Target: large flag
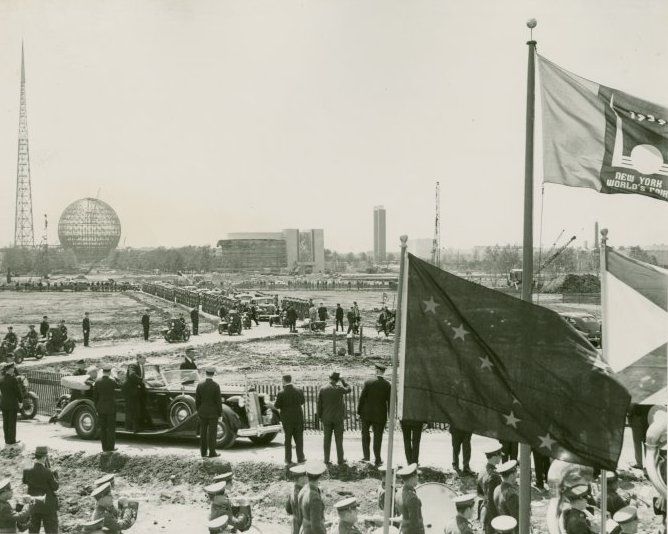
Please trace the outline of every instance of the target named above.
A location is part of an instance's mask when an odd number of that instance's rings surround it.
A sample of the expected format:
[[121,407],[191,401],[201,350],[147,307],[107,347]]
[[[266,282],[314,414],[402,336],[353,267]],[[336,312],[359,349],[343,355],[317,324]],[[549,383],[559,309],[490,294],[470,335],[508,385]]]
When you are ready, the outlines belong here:
[[571,462],[615,470],[621,449],[625,420],[630,394],[613,376],[592,345],[555,312],[454,276],[408,254],[403,285],[399,373],[399,418],[432,422],[449,422],[456,428],[503,440],[525,442],[545,455]]
[[667,384],[668,334],[668,271],[626,256],[606,247],[606,259],[604,272],[606,296],[603,300],[603,327],[606,334],[607,345],[604,352],[607,362],[616,374],[618,379],[631,393],[633,402],[641,404],[665,404],[668,400]]
[[544,181],[570,186],[591,188],[603,193],[633,193],[668,201],[668,109],[664,107],[574,75],[542,57],[538,56],[541,89]]

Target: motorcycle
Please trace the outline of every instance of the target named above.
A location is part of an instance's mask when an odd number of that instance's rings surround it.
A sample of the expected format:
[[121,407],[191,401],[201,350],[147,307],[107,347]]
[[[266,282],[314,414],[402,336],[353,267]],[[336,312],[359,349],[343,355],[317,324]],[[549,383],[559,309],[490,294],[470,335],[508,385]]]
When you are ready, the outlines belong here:
[[227,331],[230,336],[236,333],[236,334],[242,335],[242,321],[241,317],[238,313],[234,312],[230,312],[228,316],[229,323]]
[[38,359],[42,359],[45,354],[42,349],[45,345],[41,347],[39,342],[34,339],[32,340],[25,335],[21,340],[18,347],[14,351],[13,355],[15,364],[19,364],[22,363],[26,357]]
[[63,352],[70,354],[73,352],[76,345],[74,341],[64,336],[56,329],[50,329],[45,340],[44,339],[38,343],[36,350],[43,355],[52,354],[59,352]]
[[252,323],[251,315],[248,313],[244,313],[243,316],[243,328],[246,329],[251,329]]
[[16,348],[16,343],[11,343],[7,340],[3,340],[0,344],[0,359],[5,362],[11,357],[13,352]]
[[189,340],[191,333],[189,328],[181,324],[176,324],[181,321],[174,319],[170,320],[168,328],[163,329],[162,332],[163,336],[168,343],[179,342],[185,342]]

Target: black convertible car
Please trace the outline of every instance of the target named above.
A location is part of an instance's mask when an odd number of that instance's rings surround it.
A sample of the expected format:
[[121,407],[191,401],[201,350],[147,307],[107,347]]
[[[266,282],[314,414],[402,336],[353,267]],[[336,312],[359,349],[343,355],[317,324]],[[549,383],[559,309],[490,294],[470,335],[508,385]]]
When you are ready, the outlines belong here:
[[[153,423],[153,428],[136,434],[153,436],[162,435],[199,436],[199,421],[195,406],[195,389],[202,377],[197,370],[161,370],[158,365],[145,365],[144,379],[147,385],[147,407]],[[217,444],[218,448],[230,448],[238,437],[246,437],[256,444],[269,444],[281,430],[278,413],[264,395],[243,387],[222,385],[223,415],[218,422]],[[71,401],[66,397],[58,403],[63,409],[52,419],[67,427],[73,427],[82,439],[96,439],[98,432],[98,417],[89,387],[86,383],[87,376],[66,376],[61,378],[61,384],[68,389],[81,391],[83,396]],[[124,435],[125,403],[121,389],[125,374],[124,370],[118,375],[117,412],[117,434]]]

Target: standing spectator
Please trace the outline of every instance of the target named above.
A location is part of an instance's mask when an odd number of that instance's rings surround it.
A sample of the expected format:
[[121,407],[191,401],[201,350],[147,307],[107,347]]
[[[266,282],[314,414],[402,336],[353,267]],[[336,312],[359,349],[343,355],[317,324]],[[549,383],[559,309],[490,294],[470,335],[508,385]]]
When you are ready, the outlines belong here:
[[350,334],[351,332],[356,333],[356,321],[354,307],[351,307],[349,311],[348,311],[346,315],[348,324],[347,334]]
[[294,440],[298,463],[302,463],[306,461],[303,450],[303,432],[304,428],[303,411],[302,407],[305,401],[304,395],[302,390],[294,387],[291,382],[292,380],[291,375],[285,374],[282,379],[283,385],[283,390],[278,393],[274,407],[279,410],[284,433],[285,455],[285,464],[289,467],[292,463],[292,440]]
[[362,444],[364,461],[370,461],[370,428],[373,428],[373,449],[376,466],[382,465],[381,450],[383,435],[389,411],[391,386],[383,376],[386,368],[383,364],[375,364],[376,377],[366,381],[361,392],[357,412],[361,420]]
[[4,373],[0,381],[0,409],[2,413],[4,438],[6,445],[13,445],[19,443],[16,439],[17,414],[22,405],[22,393],[15,375],[14,361],[4,365]]
[[381,329],[387,338],[388,336],[388,328],[389,312],[386,306],[384,306],[378,318],[378,322]]
[[192,334],[194,335],[198,335],[199,316],[199,312],[198,307],[193,307],[193,308],[190,313],[191,320],[192,326]]
[[144,340],[147,341],[149,340],[149,336],[150,320],[149,310],[146,310],[144,314],[142,315],[141,320],[143,331]]
[[316,306],[312,304],[309,309],[309,324],[311,331],[315,331],[315,323],[317,322],[318,318],[318,314]]
[[85,312],[83,321],[82,322],[84,346],[87,347],[89,346],[90,326],[89,312]]
[[188,347],[185,351],[184,361],[180,364],[179,369],[182,370],[196,370],[197,366],[195,362],[196,350],[192,347]]
[[[471,441],[472,433],[457,429],[451,425],[450,427],[450,431],[452,439],[453,461],[452,465],[457,474],[475,475],[469,466],[471,454]],[[460,471],[459,464],[459,457],[460,451],[462,452],[463,464],[463,469]]]
[[323,302],[321,302],[319,307],[318,310],[318,317],[320,321],[326,321],[328,317],[328,311]]
[[629,425],[631,427],[633,440],[635,459],[635,464],[631,467],[638,469],[643,469],[644,445],[647,431],[649,427],[648,416],[651,405],[646,405],[631,403],[629,407],[627,416]]
[[57,472],[51,470],[48,458],[48,450],[46,446],[37,446],[35,452],[35,461],[33,467],[23,470],[23,483],[27,485],[27,494],[33,497],[44,497],[44,500],[36,499],[31,511],[28,532],[33,533],[39,533],[43,524],[45,533],[57,533],[59,529],[58,512],[58,499],[56,493],[59,487]]
[[539,449],[532,448],[532,452],[534,463],[534,470],[536,486],[540,489],[545,490],[547,489],[547,480],[548,472],[551,462],[550,457],[542,454]]
[[259,326],[259,324],[257,316],[257,308],[255,304],[250,305],[250,316],[251,320],[255,322],[256,326]]
[[46,337],[49,331],[50,326],[48,321],[48,317],[44,314],[42,322],[40,324],[40,336],[42,337]]
[[200,446],[202,459],[208,456],[210,458],[219,456],[216,452],[216,440],[218,419],[222,416],[222,398],[219,384],[212,379],[216,370],[212,367],[206,368],[206,376],[205,380],[199,383],[196,389],[195,399],[197,412],[200,420]]
[[407,420],[401,420],[400,424],[403,436],[405,455],[407,464],[410,465],[414,463],[419,465],[419,454],[422,430],[423,430],[423,423],[419,421]]
[[111,452],[115,450],[116,416],[116,388],[117,384],[115,380],[111,378],[111,372],[112,368],[110,364],[104,364],[102,367],[102,376],[96,382],[93,391],[93,396],[97,412],[100,429],[100,437],[103,452]]
[[297,333],[296,327],[297,313],[293,305],[291,303],[288,307],[286,314],[288,324],[290,328],[290,333]]
[[344,331],[343,318],[344,320],[344,312],[340,304],[338,303],[337,302],[336,312],[335,310],[336,328],[337,333],[339,329],[339,324],[341,328],[341,331]]
[[[343,445],[344,420],[346,411],[345,409],[344,396],[349,393],[351,389],[337,371],[330,375],[330,383],[320,390],[317,402],[317,415],[323,424],[324,430],[324,459],[326,464],[330,464],[330,455],[332,434],[334,434],[337,456],[337,461],[339,465],[345,464]],[[338,385],[339,379],[342,385]]]
[[356,301],[354,301],[353,304],[353,309],[355,317],[355,332],[357,335],[361,322],[361,314],[360,310]]

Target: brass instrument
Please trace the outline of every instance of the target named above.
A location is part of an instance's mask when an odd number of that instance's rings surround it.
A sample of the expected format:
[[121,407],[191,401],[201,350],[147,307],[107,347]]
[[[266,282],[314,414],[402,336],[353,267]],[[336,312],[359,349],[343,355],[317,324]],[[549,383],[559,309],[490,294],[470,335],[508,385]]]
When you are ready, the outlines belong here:
[[648,417],[650,425],[647,431],[645,444],[646,448],[645,457],[645,465],[647,472],[647,477],[654,486],[661,497],[666,498],[667,494],[666,473],[666,459],[665,452],[661,451],[666,445],[667,441],[668,419],[665,408],[661,409],[651,410]]

